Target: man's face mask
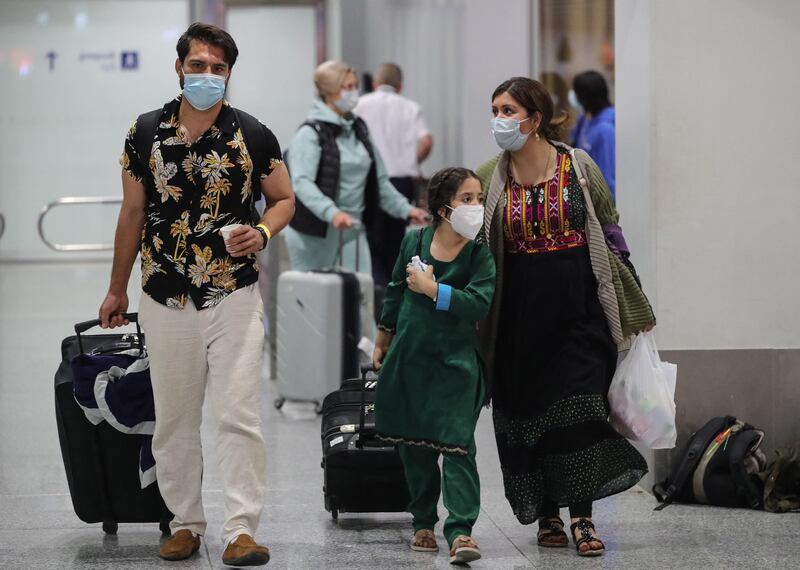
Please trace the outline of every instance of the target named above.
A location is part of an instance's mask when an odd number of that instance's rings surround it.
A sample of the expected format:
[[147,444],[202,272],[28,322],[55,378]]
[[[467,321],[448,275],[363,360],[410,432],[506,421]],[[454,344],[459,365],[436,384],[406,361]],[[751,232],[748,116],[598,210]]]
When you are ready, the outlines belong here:
[[212,73],[196,73],[194,74],[184,74],[183,89],[183,94],[192,107],[200,111],[204,111],[212,107],[222,99],[224,95],[226,86],[226,78]]

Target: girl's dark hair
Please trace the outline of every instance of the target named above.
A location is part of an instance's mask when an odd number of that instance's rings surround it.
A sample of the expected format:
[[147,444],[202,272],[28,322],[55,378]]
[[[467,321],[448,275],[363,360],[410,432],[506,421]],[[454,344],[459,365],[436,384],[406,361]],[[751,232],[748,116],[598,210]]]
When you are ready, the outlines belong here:
[[224,53],[224,58],[229,67],[232,68],[238,56],[238,49],[233,39],[228,32],[218,27],[211,25],[198,22],[195,22],[182,34],[178,41],[176,48],[180,62],[183,63],[189,51],[191,41],[196,40],[209,45],[221,48]]
[[474,178],[479,181],[478,176],[470,169],[459,167],[449,167],[437,171],[431,178],[428,185],[428,209],[433,217],[434,225],[439,225],[442,220],[442,216],[438,213],[441,208],[449,206],[463,182],[470,178]]
[[554,108],[551,96],[542,83],[533,79],[525,77],[512,77],[499,85],[494,91],[491,98],[492,102],[502,93],[509,93],[519,104],[523,106],[531,117],[537,112],[542,115],[542,120],[537,132],[547,139],[559,139],[561,127],[568,117],[564,114],[554,118]]
[[579,102],[588,113],[595,115],[607,107],[611,105],[609,98],[607,83],[602,75],[595,71],[586,71],[575,76],[573,80],[573,87],[576,96]]

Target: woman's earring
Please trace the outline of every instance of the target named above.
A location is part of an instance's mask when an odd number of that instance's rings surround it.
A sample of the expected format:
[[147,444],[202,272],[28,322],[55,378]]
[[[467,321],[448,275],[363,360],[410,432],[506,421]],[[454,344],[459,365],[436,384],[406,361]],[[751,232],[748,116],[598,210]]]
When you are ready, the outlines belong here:
[[540,141],[540,136],[538,132],[535,133],[535,138],[537,142]]

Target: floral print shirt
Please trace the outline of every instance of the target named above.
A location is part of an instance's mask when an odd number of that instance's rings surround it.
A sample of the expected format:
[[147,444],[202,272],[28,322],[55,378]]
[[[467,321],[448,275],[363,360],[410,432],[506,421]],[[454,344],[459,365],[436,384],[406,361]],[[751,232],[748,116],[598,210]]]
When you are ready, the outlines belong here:
[[[156,301],[166,306],[182,309],[190,297],[197,309],[213,307],[233,291],[258,281],[258,267],[255,255],[232,257],[227,253],[219,228],[232,223],[251,224],[252,198],[252,180],[254,166],[232,108],[225,102],[214,125],[192,144],[186,144],[179,134],[180,96],[165,105],[153,144],[148,169],[143,168],[135,147],[136,122],[129,130],[120,163],[131,176],[146,184],[146,218],[141,240],[142,290]],[[266,132],[268,164],[260,165],[254,170],[267,176],[282,163],[280,145],[270,130],[262,125]]]

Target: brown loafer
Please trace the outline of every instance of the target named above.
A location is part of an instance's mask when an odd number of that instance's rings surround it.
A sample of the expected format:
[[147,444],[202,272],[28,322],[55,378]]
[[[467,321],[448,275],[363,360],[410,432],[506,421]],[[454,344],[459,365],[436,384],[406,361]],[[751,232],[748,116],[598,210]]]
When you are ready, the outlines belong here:
[[226,565],[235,566],[257,566],[267,564],[270,559],[270,552],[268,548],[257,544],[252,537],[246,534],[240,535],[227,546],[222,556],[222,560]]
[[169,537],[160,548],[159,555],[164,560],[174,561],[186,559],[199,550],[201,542],[200,537],[195,535],[189,529],[183,529],[178,531]]

